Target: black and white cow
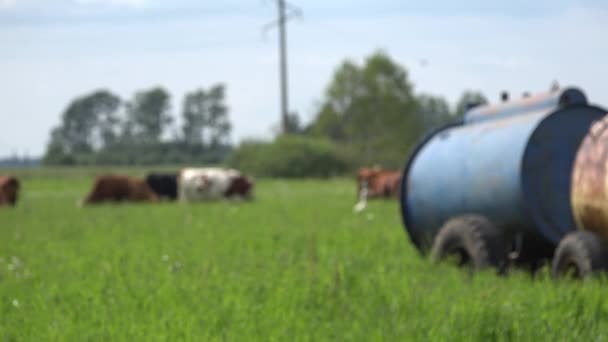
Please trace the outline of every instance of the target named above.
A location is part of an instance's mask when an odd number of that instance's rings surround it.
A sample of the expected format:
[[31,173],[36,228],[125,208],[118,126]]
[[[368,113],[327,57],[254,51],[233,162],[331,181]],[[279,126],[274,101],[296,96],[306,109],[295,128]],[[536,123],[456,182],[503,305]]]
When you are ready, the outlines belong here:
[[145,180],[149,187],[161,198],[165,198],[171,200],[176,200],[178,193],[178,173],[151,173],[146,176]]
[[186,168],[181,171],[178,178],[178,196],[181,202],[197,202],[202,201],[217,200],[225,198],[233,198],[252,199],[253,181],[242,175],[238,170],[213,167],[208,168]]

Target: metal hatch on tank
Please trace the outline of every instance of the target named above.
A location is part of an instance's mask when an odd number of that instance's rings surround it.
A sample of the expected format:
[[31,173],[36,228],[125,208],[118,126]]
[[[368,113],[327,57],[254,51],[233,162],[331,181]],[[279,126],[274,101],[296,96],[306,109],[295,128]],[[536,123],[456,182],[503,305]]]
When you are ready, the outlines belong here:
[[411,154],[403,171],[400,200],[402,219],[410,239],[423,254],[432,248],[439,231],[450,219],[469,214],[479,215],[495,227],[509,246],[514,238],[523,239],[526,246],[537,249],[534,253],[548,254],[540,245],[555,247],[563,236],[575,229],[570,199],[572,169],[577,151],[591,124],[605,114],[606,110],[589,104],[583,92],[576,88],[565,88],[495,105],[475,107],[467,112],[462,123],[441,128],[424,138]]

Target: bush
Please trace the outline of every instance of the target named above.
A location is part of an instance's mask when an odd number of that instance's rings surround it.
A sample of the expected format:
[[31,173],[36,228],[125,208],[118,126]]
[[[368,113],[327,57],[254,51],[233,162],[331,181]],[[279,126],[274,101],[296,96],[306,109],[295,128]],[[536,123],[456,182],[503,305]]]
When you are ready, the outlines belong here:
[[231,166],[256,176],[267,177],[300,178],[325,178],[345,174],[349,169],[349,163],[341,157],[332,143],[326,140],[316,139],[299,136],[285,136],[277,139],[273,142],[251,141],[242,142],[239,147],[234,150],[226,162]]

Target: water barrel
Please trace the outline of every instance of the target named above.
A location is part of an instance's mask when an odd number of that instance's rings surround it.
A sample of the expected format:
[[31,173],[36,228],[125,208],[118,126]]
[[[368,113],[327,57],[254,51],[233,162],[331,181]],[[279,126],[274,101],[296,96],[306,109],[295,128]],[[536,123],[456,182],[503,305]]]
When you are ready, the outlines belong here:
[[589,105],[583,92],[575,88],[567,88],[499,105],[476,107],[466,114],[463,123],[442,128],[425,137],[411,153],[403,172],[400,197],[400,205],[403,222],[412,242],[423,252],[429,248],[435,235],[443,223],[452,217],[472,213],[484,215],[508,234],[520,233],[556,245],[560,238],[575,227],[570,198],[572,169],[577,149],[592,123],[605,115],[605,110]]

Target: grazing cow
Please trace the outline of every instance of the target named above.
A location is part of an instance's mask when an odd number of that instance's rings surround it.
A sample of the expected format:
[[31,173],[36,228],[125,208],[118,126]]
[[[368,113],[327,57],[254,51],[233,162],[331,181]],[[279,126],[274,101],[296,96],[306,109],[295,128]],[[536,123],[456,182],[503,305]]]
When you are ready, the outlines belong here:
[[0,206],[4,205],[8,205],[15,206],[17,202],[18,198],[18,194],[20,186],[18,179],[14,177],[6,176],[0,176]]
[[113,202],[131,201],[132,202],[151,202],[158,201],[158,197],[154,191],[149,187],[147,183],[143,180],[125,176],[108,174],[97,177],[92,190],[83,201],[85,205],[104,202],[108,201]]
[[164,173],[151,173],[147,175],[145,180],[149,187],[161,198],[165,198],[171,200],[177,200],[177,182],[178,174],[174,173],[162,174]]
[[252,199],[253,182],[238,171],[233,169],[215,168],[186,168],[180,172],[178,180],[178,196],[181,202],[190,202],[216,200],[227,198],[237,198]]
[[373,168],[361,168],[357,174],[358,198],[359,202],[355,206],[354,210],[358,212],[364,210],[367,203],[367,199],[380,198],[393,198],[398,197],[401,179],[401,172],[398,171],[384,170],[378,166]]

